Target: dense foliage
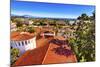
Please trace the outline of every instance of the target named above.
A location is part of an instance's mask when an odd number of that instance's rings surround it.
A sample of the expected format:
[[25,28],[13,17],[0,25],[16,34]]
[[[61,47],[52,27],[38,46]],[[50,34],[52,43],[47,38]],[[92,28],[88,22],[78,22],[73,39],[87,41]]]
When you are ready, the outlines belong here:
[[90,18],[90,17],[86,15],[88,14],[83,13],[82,15],[77,18],[77,19],[82,20],[89,20]]
[[34,33],[35,32],[34,28],[30,27],[28,27],[27,26],[26,31],[30,33]]
[[[91,61],[95,61],[95,22],[85,22],[83,17],[82,21],[80,21],[77,25],[76,31],[74,32],[75,34],[75,38],[73,38],[69,39],[70,44],[77,57],[78,62],[86,62],[87,60],[87,62]],[[88,15],[84,16],[85,17]]]
[[16,48],[11,48],[11,64],[16,63],[14,62],[18,59],[20,51]]

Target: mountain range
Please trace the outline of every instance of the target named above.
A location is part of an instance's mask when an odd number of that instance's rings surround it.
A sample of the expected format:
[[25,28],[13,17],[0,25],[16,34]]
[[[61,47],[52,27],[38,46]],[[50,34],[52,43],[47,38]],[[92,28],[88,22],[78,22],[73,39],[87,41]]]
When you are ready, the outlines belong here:
[[66,20],[64,19],[71,20],[76,20],[76,18],[61,18],[49,17],[41,17],[37,16],[25,15],[17,15],[11,14],[11,17],[15,17],[28,18],[42,18],[55,19],[62,19]]

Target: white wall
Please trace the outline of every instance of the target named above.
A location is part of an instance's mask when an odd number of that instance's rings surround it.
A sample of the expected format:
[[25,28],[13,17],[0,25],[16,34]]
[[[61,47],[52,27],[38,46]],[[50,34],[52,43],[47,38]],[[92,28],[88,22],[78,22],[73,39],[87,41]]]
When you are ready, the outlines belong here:
[[[21,55],[27,51],[27,50],[31,50],[35,48],[36,48],[36,37],[31,38],[33,39],[26,40],[24,41],[11,41],[11,46],[14,48],[18,48],[20,51],[20,55]],[[25,41],[28,43],[26,45]],[[19,44],[20,42],[20,46]],[[22,43],[23,42],[23,45]]]

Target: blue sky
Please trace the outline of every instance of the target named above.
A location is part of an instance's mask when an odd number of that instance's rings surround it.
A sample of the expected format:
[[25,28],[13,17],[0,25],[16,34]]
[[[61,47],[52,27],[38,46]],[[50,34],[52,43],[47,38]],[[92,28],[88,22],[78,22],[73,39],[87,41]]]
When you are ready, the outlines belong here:
[[92,15],[92,13],[95,9],[95,6],[85,5],[79,5],[65,4],[61,4],[47,3],[35,2],[31,2],[17,1],[12,1],[11,4],[11,14],[18,15],[28,15],[40,17],[46,17],[61,18],[76,18],[82,14],[82,13],[86,13],[88,15]]

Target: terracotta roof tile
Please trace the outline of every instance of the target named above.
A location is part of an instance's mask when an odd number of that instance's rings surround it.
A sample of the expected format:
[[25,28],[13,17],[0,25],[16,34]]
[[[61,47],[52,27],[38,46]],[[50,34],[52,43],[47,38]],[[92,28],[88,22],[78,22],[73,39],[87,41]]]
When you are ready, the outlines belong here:
[[[70,56],[67,57],[63,55],[60,55],[56,54],[53,50],[52,52],[53,49],[58,47],[58,46],[54,44],[50,44],[44,59],[42,63],[43,64],[48,64],[61,63],[74,62],[76,62],[76,57],[74,55]],[[70,60],[69,61],[69,59],[70,59]]]
[[[25,65],[23,66],[27,65],[31,65],[44,64],[48,64],[61,63],[73,62],[77,62],[76,57],[75,55],[71,55],[67,57],[65,56],[56,54],[54,51],[52,51],[53,48],[57,48],[59,46],[57,45],[52,43],[48,44],[50,43],[47,43],[44,45],[43,44],[39,43],[44,46],[37,47],[39,48],[37,48],[27,52],[17,60],[13,66],[21,66]],[[60,37],[58,38],[62,39],[64,38]],[[70,49],[70,47],[66,47],[69,49]],[[42,40],[43,42],[43,39]]]
[[11,32],[11,40],[17,41],[26,40],[30,39],[34,37],[34,34],[33,33],[31,34],[27,32]]
[[12,66],[22,66],[25,65],[23,66],[27,65],[25,66],[29,65],[33,65],[36,64],[34,65],[38,64],[42,64],[42,62],[43,60],[49,45],[45,45],[45,46],[40,47],[26,53],[24,55],[18,59],[18,61]]

